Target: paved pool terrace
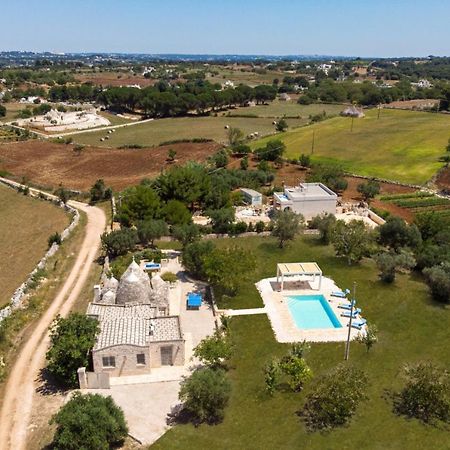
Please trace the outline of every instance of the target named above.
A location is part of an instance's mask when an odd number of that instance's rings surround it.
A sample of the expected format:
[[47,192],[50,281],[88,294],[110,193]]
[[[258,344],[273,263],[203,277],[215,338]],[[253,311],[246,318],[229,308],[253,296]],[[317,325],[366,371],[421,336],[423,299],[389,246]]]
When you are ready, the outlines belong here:
[[[340,304],[347,301],[344,299],[331,296],[332,292],[341,290],[332,279],[326,277],[322,277],[322,283],[319,290],[318,280],[315,281],[305,280],[304,277],[299,277],[285,283],[284,291],[280,292],[276,277],[263,279],[259,281],[256,286],[263,300],[265,306],[264,308],[268,316],[277,341],[283,343],[288,343],[297,342],[305,340],[311,342],[343,342],[347,340],[349,319],[341,316],[344,310],[337,307]],[[298,328],[289,309],[288,302],[288,298],[302,295],[308,296],[313,295],[323,295],[342,326],[341,328],[310,329],[302,329]],[[352,328],[351,333],[351,339],[355,338],[359,332],[359,330]],[[361,331],[364,332],[365,326]]]

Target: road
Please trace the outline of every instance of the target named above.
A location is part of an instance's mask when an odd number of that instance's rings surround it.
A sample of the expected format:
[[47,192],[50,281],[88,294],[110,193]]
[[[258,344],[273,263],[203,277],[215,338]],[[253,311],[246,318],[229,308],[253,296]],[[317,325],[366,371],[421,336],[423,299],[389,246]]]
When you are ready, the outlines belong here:
[[105,214],[100,208],[89,206],[83,203],[71,201],[70,205],[86,213],[87,221],[85,236],[78,253],[75,263],[63,285],[56,295],[50,306],[40,319],[37,325],[21,349],[7,381],[4,400],[0,413],[0,450],[22,450],[26,449],[27,433],[31,414],[36,381],[40,370],[45,364],[45,355],[49,345],[49,336],[48,329],[56,315],[67,316],[86,282],[91,267],[99,249],[101,233],[105,230],[106,222]]

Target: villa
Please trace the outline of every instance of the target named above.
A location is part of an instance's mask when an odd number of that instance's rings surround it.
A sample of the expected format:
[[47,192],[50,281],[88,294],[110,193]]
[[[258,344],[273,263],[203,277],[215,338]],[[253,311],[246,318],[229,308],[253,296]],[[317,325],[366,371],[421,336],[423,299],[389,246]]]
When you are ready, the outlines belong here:
[[88,305],[87,315],[95,318],[99,321],[100,329],[95,346],[92,351],[93,368],[95,373],[106,373],[110,376],[135,375],[147,373],[153,368],[164,366],[183,365],[185,361],[185,341],[181,328],[179,316],[169,315],[169,285],[157,274],[150,279],[146,272],[133,260],[118,282],[114,277],[104,279],[102,284],[94,287],[94,301]]
[[327,187],[321,183],[303,183],[296,187],[285,187],[284,192],[274,193],[274,208],[280,210],[290,210],[298,214],[302,214],[305,220],[309,220],[318,215],[324,213],[336,214],[337,195]]

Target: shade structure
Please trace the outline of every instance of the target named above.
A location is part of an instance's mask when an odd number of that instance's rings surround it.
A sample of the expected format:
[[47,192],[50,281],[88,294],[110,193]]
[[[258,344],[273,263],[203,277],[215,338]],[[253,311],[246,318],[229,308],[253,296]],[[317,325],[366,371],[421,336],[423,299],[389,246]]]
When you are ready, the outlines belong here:
[[284,281],[285,277],[300,276],[312,276],[314,282],[316,277],[316,276],[320,276],[318,290],[320,290],[321,286],[322,276],[322,272],[320,268],[317,263],[313,262],[305,262],[303,263],[277,263],[277,283],[280,284],[280,289],[283,290],[284,286]]

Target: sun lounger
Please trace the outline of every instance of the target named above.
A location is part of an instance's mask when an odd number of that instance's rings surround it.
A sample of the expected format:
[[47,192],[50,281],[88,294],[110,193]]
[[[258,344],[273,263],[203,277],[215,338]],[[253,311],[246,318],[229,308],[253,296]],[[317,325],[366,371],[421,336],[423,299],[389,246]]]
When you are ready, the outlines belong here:
[[338,309],[339,308],[347,310],[351,310],[351,303],[341,303],[338,305]]
[[[363,326],[367,323],[367,320],[365,319],[358,319],[360,320],[356,320],[352,321],[352,327],[357,329],[360,330],[361,330]],[[348,327],[348,324],[347,325]]]
[[331,293],[331,296],[335,297],[344,298],[346,297],[347,293],[343,291],[335,291]]
[[[349,311],[345,311],[341,313],[341,316],[344,317],[350,317],[351,313],[350,309]],[[356,317],[357,315],[361,313],[361,309],[359,308],[358,308],[354,310],[353,313],[352,317]]]

